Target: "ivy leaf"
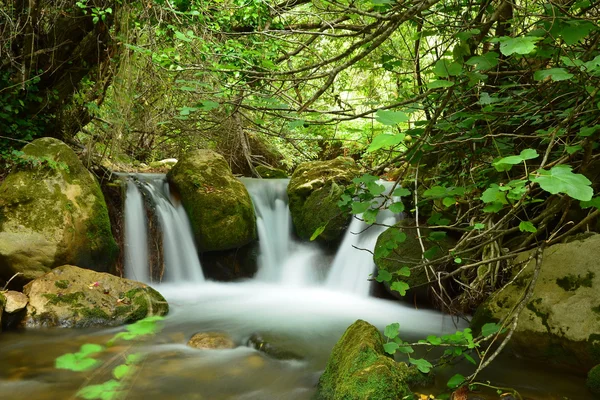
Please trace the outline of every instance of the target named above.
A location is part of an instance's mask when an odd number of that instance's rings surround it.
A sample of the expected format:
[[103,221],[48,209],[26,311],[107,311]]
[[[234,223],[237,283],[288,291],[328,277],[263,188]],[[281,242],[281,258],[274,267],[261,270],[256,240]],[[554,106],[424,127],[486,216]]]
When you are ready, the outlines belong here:
[[360,202],[356,201],[352,203],[352,211],[351,209],[352,214],[360,214],[364,213],[367,209],[369,209],[371,205],[367,202]]
[[440,231],[434,231],[429,234],[428,239],[432,241],[438,241],[443,240],[446,236],[446,232]]
[[578,133],[577,132],[577,136],[586,137],[592,136],[594,134],[599,130],[600,130],[600,124],[589,127],[582,127]]
[[483,212],[488,213],[496,213],[502,209],[504,205],[503,203],[499,202],[492,202],[494,203],[490,203],[483,208]]
[[83,344],[80,349],[78,353],[79,354],[84,357],[85,357],[92,354],[98,353],[104,350],[105,348],[104,346],[97,344],[91,344],[87,343],[89,344]]
[[121,398],[123,394],[121,390],[121,382],[112,379],[101,384],[87,386],[83,388],[77,392],[77,396],[87,400],[115,400]]
[[434,80],[436,81],[429,82],[427,85],[428,88],[431,89],[446,88],[454,86],[454,82],[449,81],[445,80]]
[[463,375],[459,374],[456,374],[448,380],[447,385],[448,387],[452,389],[456,388],[462,384],[465,380],[465,378]]
[[534,149],[529,149],[529,148],[521,151],[519,155],[522,159],[523,160],[528,160],[537,158],[539,156],[538,152]]
[[471,363],[471,364],[475,365],[478,363],[468,354],[464,354],[465,359]]
[[313,233],[310,238],[310,241],[314,241],[317,237],[321,235],[325,229],[327,225],[327,223],[317,228]]
[[503,55],[509,56],[513,54],[519,54],[523,55],[532,53],[536,47],[535,43],[543,38],[542,37],[530,36],[525,36],[517,37],[513,38],[504,36],[498,39],[500,42],[500,50]]
[[436,346],[441,344],[442,343],[442,339],[440,337],[433,335],[431,335],[426,338],[429,343]]
[[529,221],[521,221],[519,225],[519,228],[521,232],[529,232],[533,233],[537,232],[537,230],[535,226]]
[[584,201],[580,202],[580,207],[583,209],[594,207],[600,210],[600,195],[599,197],[595,197],[589,201]]
[[395,354],[399,346],[397,343],[393,342],[388,342],[383,345],[384,351],[389,354]]
[[398,291],[401,296],[405,296],[407,291],[410,287],[406,282],[402,281],[397,281],[391,284],[391,290]]
[[411,274],[410,268],[406,266],[404,266],[397,271],[396,270],[396,274],[400,276],[409,277]]
[[119,380],[126,376],[130,371],[132,367],[126,364],[122,364],[114,368],[112,372],[114,377]]
[[445,207],[449,207],[455,204],[456,201],[455,201],[454,197],[446,197],[444,198],[443,198],[442,202]]
[[433,70],[434,74],[440,77],[446,78],[450,76],[455,76],[459,75],[462,71],[462,67],[460,64],[447,59],[441,59],[436,62]]
[[404,133],[399,133],[394,135],[388,134],[381,134],[375,137],[367,149],[367,152],[372,152],[378,150],[382,148],[390,148],[398,145],[404,141],[405,135]]
[[210,111],[216,109],[220,107],[220,104],[216,102],[207,100],[200,102],[200,106],[199,108],[204,111]]
[[567,165],[558,165],[548,170],[538,170],[538,176],[531,179],[534,182],[538,183],[542,189],[552,194],[563,193],[577,200],[584,201],[588,201],[592,199],[593,193],[591,186],[591,182],[583,174],[576,174],[572,172],[572,167]]
[[565,23],[559,31],[557,35],[561,36],[565,43],[570,46],[579,42],[587,36],[593,30],[597,29],[595,25],[589,21],[571,20]]
[[408,115],[403,112],[399,111],[383,110],[378,110],[376,114],[376,120],[381,123],[388,126],[393,126],[398,124],[402,122],[407,122],[409,119]]
[[381,195],[384,191],[385,193],[385,186],[378,184],[375,182],[371,182],[367,183],[367,189],[374,197]]
[[424,373],[429,373],[433,367],[431,363],[424,359],[412,359],[412,358],[409,360],[411,364],[415,365],[420,372]]
[[549,68],[551,69],[539,70],[534,73],[534,80],[541,81],[549,77],[550,77],[552,81],[559,81],[568,80],[575,76],[563,68]]
[[389,207],[389,210],[394,213],[401,213],[405,210],[405,206],[404,205],[402,202],[394,202],[396,203],[392,203]]
[[384,331],[384,336],[390,339],[393,339],[397,337],[399,333],[400,325],[399,323],[392,323],[394,324],[387,325]]
[[367,225],[371,225],[375,223],[376,222],[379,209],[367,209],[362,215],[362,217],[364,221]]
[[481,331],[482,336],[487,337],[492,335],[500,331],[501,326],[496,323],[487,323],[482,326]]
[[498,65],[498,58],[499,54],[495,52],[488,52],[483,55],[479,56],[474,56],[470,58],[465,62],[467,65],[474,66],[476,71],[484,71],[493,68]]
[[392,196],[397,197],[401,197],[408,196],[411,194],[410,190],[409,190],[405,188],[398,188],[393,191]]
[[490,187],[483,192],[480,198],[484,203],[495,203],[508,204],[508,201],[506,200],[506,196],[504,192],[500,190],[500,186],[496,184],[491,184]]
[[95,367],[99,364],[99,361],[94,359],[79,355],[78,353],[67,353],[55,359],[55,367],[58,369],[65,369],[77,372],[85,371],[91,369]]
[[392,275],[389,271],[382,269],[381,268],[378,272],[378,276],[376,277],[376,281],[380,283],[384,282],[388,282],[392,280]]

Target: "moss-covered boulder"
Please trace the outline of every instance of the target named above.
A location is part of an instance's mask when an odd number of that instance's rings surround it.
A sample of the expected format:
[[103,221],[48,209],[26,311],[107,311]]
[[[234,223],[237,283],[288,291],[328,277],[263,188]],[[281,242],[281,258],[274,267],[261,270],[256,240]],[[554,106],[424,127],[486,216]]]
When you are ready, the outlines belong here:
[[148,316],[167,314],[169,308],[167,302],[158,292],[144,284],[105,273],[101,273],[69,265],[65,265],[54,269],[45,275],[30,282],[24,288],[24,292],[29,298],[24,323],[24,327],[73,327],[116,326],[142,319]]
[[97,180],[83,165],[74,152],[64,142],[51,138],[41,138],[23,147],[23,161],[29,164],[9,174],[0,187],[0,278],[8,279],[18,272],[20,282],[35,279],[54,268],[68,263],[101,271],[108,271],[113,265],[118,255],[118,248],[112,235],[110,222],[105,201]]
[[300,164],[293,174],[288,187],[289,205],[295,231],[301,239],[309,239],[318,228],[325,226],[324,230],[317,238],[321,241],[335,241],[342,237],[350,221],[351,215],[341,211],[337,204],[345,186],[351,183],[352,179],[358,175],[359,170],[352,158],[339,157],[333,160],[308,162]]
[[[509,344],[517,353],[555,364],[576,368],[583,372],[600,362],[600,263],[600,235],[593,235],[584,239],[548,247],[544,252],[539,276],[531,298],[520,314],[517,327]],[[478,308],[471,323],[472,328],[476,331],[485,323],[503,320],[522,298],[535,268],[535,257],[529,259],[532,253],[526,252],[519,255],[512,262],[515,275],[527,263],[524,271],[520,273],[511,285],[496,293]]]
[[272,167],[261,165],[255,167],[257,173],[259,174],[261,178],[270,179],[283,179],[288,178],[288,176],[286,172],[280,169]]
[[586,385],[589,390],[596,395],[600,395],[600,363],[594,367],[588,372],[586,381]]
[[201,332],[193,335],[189,340],[187,344],[190,347],[198,349],[232,349],[236,347],[235,343],[228,334],[221,332]]
[[412,394],[408,386],[408,381],[413,373],[406,364],[396,362],[383,351],[383,337],[375,327],[365,321],[359,320],[349,327],[334,347],[325,370],[319,381],[315,399],[322,400],[366,400],[391,400],[402,399]]
[[[384,284],[389,293],[400,299],[408,299],[412,304],[415,298],[422,303],[428,301],[429,280],[425,268],[416,268],[415,266],[422,262],[422,248],[418,237],[414,219],[403,219],[383,232],[377,239],[373,259],[378,270],[386,270],[393,274],[393,280]],[[432,235],[431,229],[420,228],[421,238],[426,251],[427,258],[433,260],[447,254],[448,250],[452,248],[456,242],[453,238],[440,231]],[[405,281],[410,288],[404,297],[400,296],[399,292],[389,289],[394,281]],[[404,267],[409,267],[411,276],[401,276],[396,273]],[[403,242],[398,239],[405,238]]]
[[167,176],[169,181],[179,191],[183,205],[189,217],[198,247],[199,252],[227,250],[241,247],[257,239],[256,219],[251,199],[244,185],[234,177],[225,159],[216,152],[208,150],[196,150],[188,153],[173,167]]

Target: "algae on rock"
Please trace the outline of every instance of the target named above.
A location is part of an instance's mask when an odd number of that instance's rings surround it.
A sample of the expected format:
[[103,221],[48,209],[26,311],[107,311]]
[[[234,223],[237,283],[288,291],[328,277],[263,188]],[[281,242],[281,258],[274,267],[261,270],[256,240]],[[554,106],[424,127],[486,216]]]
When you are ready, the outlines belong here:
[[190,220],[198,248],[200,252],[225,250],[239,248],[257,239],[256,219],[251,199],[244,185],[234,177],[225,159],[216,152],[208,150],[198,150],[186,153],[166,176],[180,193],[182,202]]
[[358,320],[348,328],[334,347],[325,370],[319,381],[316,394],[314,398],[318,400],[396,400],[412,395],[408,385],[414,374],[405,363],[397,363],[383,351],[383,336],[374,326],[362,320]]
[[326,226],[317,239],[321,241],[335,241],[342,237],[350,221],[351,215],[341,211],[337,204],[346,185],[349,185],[359,172],[353,158],[339,157],[333,160],[308,162],[300,164],[293,174],[287,189],[290,210],[295,230],[299,237],[308,240],[318,228]]
[[101,271],[108,271],[113,267],[118,254],[118,248],[113,237],[106,204],[99,185],[93,174],[86,169],[73,151],[61,141],[51,138],[40,138],[23,147],[24,156],[34,160],[34,166],[20,168],[10,173],[0,187],[0,278],[8,279],[18,272],[20,282],[32,280],[58,266],[70,263]]
[[[542,360],[550,363],[578,368],[583,372],[600,362],[600,263],[600,235],[595,234],[584,239],[550,246],[544,250],[540,273],[530,301],[524,308],[519,317],[518,325],[509,344],[512,349],[522,355]],[[500,321],[507,317],[510,311],[523,297],[535,267],[535,257],[530,258],[531,252],[525,252],[518,255],[512,262],[515,275],[526,262],[526,267],[512,284],[493,295],[477,309],[471,324],[475,333],[484,323]]]
[[30,282],[24,288],[24,293],[29,296],[29,303],[26,308],[25,327],[71,327],[116,326],[136,321],[152,315],[166,315],[169,308],[167,302],[157,291],[142,283],[69,265],[65,265],[54,269],[45,275]]

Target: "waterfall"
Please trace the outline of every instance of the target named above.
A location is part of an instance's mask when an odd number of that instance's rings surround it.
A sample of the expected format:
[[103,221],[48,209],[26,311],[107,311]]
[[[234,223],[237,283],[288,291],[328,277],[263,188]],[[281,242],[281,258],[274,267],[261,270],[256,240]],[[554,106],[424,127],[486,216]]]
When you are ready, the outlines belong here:
[[[126,277],[146,282],[150,281],[150,269],[147,256],[148,248],[147,224],[144,206],[140,192],[147,194],[155,208],[155,212],[158,218],[162,234],[164,261],[164,280],[176,282],[199,282],[204,281],[204,277],[194,241],[189,220],[180,202],[171,195],[168,182],[163,174],[137,174],[129,178],[125,210],[126,221],[131,214],[136,227],[126,230],[125,236],[126,248],[126,260],[131,260],[131,264],[126,263]],[[145,248],[144,254],[140,257],[140,248]],[[130,227],[126,223],[126,228]]]

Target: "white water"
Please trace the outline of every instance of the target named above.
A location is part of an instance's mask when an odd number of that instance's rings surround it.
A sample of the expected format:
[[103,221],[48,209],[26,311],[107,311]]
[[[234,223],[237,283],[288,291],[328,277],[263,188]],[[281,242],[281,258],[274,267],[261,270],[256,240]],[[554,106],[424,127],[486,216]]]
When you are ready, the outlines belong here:
[[147,222],[143,199],[141,194],[134,182],[130,180],[127,183],[127,188],[125,206],[125,247],[124,252],[125,274],[126,278],[145,282],[149,282],[150,278],[150,273],[148,263]]
[[[128,185],[128,198],[131,190],[133,194],[136,190],[130,207],[142,206],[141,213],[145,215],[143,204],[137,201],[140,189],[138,185],[150,196],[159,220],[163,241],[163,252],[165,271],[163,280],[175,282],[204,282],[204,277],[196,249],[189,220],[181,204],[171,196],[168,183],[162,174],[137,174],[137,185],[130,181]],[[141,230],[142,225],[138,224],[136,229],[126,230],[126,243],[137,242],[148,242],[148,235],[146,230]],[[136,279],[145,282],[149,282],[149,270],[147,256],[145,260],[136,261],[135,266],[141,270],[145,264],[147,273],[145,276],[136,269],[135,271]],[[127,217],[129,200],[126,200],[126,215]],[[148,226],[146,221],[144,226]]]

